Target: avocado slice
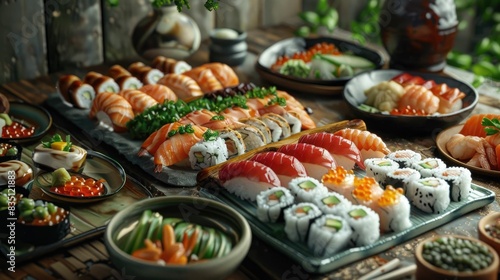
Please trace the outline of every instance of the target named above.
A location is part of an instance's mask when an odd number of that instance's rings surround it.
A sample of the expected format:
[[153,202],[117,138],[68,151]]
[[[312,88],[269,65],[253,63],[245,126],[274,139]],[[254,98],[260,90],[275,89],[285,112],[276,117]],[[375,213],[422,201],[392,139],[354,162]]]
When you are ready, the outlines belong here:
[[332,195],[322,199],[322,203],[324,203],[326,205],[331,207],[332,206],[338,205],[340,202],[340,201],[337,196]]
[[325,226],[329,228],[336,230],[334,231],[339,231],[342,227],[342,221],[341,221],[337,219],[327,219],[325,222]]
[[355,219],[359,219],[364,217],[368,215],[367,214],[365,210],[363,209],[358,208],[350,211],[348,212],[349,216]]
[[306,190],[314,189],[314,188],[318,186],[312,181],[310,180],[306,180],[308,181],[304,181],[300,183],[299,182],[299,187]]

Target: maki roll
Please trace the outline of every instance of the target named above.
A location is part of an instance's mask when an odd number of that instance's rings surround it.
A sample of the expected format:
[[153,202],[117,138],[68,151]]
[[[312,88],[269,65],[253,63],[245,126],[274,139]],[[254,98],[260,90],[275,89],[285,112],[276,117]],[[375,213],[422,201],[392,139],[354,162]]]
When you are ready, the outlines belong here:
[[385,184],[393,186],[395,188],[401,188],[404,190],[404,194],[408,196],[408,184],[413,181],[417,180],[421,178],[421,174],[416,170],[411,168],[401,168],[393,170],[386,174],[386,177]]
[[190,65],[186,62],[181,60],[177,60],[175,59],[162,56],[158,56],[152,61],[152,66],[157,69],[166,74],[169,73],[181,74],[184,72],[192,69],[192,66]]
[[310,226],[316,218],[320,217],[322,214],[318,207],[311,203],[300,203],[288,208],[284,211],[285,225],[284,230],[287,236],[291,241],[296,242],[300,241],[304,243],[307,239],[309,232]]
[[136,62],[129,65],[128,70],[132,75],[133,76],[140,80],[144,85],[157,84],[158,81],[164,76],[163,72],[157,69],[153,68],[150,67],[141,62]]
[[444,180],[449,184],[450,188],[450,197],[452,201],[462,201],[468,198],[471,191],[471,184],[472,182],[471,173],[468,168],[458,167],[449,167],[435,173],[434,176],[440,178]]
[[235,129],[241,134],[245,144],[246,151],[249,151],[260,147],[265,145],[266,141],[265,137],[261,131],[257,128],[254,126],[245,124]]
[[257,205],[257,217],[260,221],[265,222],[270,222],[274,223],[283,219],[284,217],[284,210],[293,204],[294,198],[290,191],[286,188],[282,187],[275,187],[268,190],[263,191],[257,195],[256,199]]
[[244,153],[246,148],[242,136],[238,131],[228,128],[219,131],[219,137],[225,141],[226,147],[228,151],[228,158],[231,158],[235,156],[240,155]]
[[309,248],[313,251],[314,255],[323,257],[331,255],[341,250],[347,246],[349,238],[352,233],[352,231],[347,221],[343,217],[336,215],[328,214],[322,216],[316,220],[314,222],[311,226],[307,244]]
[[383,193],[383,190],[373,177],[365,177],[361,178],[356,176],[354,179],[354,188],[350,194],[346,198],[350,200],[354,204],[364,205],[370,207],[376,202]]
[[81,79],[74,75],[65,75],[60,77],[57,84],[57,89],[62,99],[65,104],[77,107],[77,108],[86,109],[90,108],[95,97],[96,92],[92,86],[80,80]]
[[313,202],[314,198],[323,194],[329,190],[325,187],[322,183],[316,179],[311,177],[306,176],[304,177],[298,177],[291,180],[288,185],[291,192],[296,198],[297,202]]
[[84,78],[84,82],[89,84],[94,88],[96,95],[100,93],[105,92],[117,93],[121,90],[120,89],[119,85],[110,77],[109,76],[105,76],[99,73],[91,71],[92,72],[88,72]]
[[392,160],[396,162],[400,165],[401,168],[410,168],[414,162],[420,161],[422,158],[420,153],[415,152],[411,150],[399,150],[392,152],[385,156],[387,158]]
[[196,143],[192,146],[189,151],[189,158],[190,164],[192,169],[196,170],[200,170],[223,162],[227,160],[228,156],[228,152],[226,144],[222,138],[218,137],[218,133],[211,130],[207,130],[203,135],[203,139]]
[[349,241],[351,245],[356,246],[364,246],[372,244],[379,239],[380,235],[380,219],[376,212],[369,208],[365,206],[361,205],[353,205],[344,213],[344,217],[349,224],[352,230]]
[[314,198],[313,203],[318,206],[321,211],[326,214],[341,215],[352,205],[350,201],[346,199],[343,195],[333,192],[328,192]]
[[130,89],[137,89],[142,88],[143,84],[139,79],[135,77],[127,70],[121,66],[119,65],[114,65],[109,69],[108,73],[110,77],[111,77],[116,81],[119,86],[121,90]]
[[271,135],[271,131],[267,125],[261,120],[255,117],[253,117],[251,118],[241,119],[240,121],[248,125],[251,125],[257,128],[262,132],[265,137],[265,143],[267,144],[273,142],[272,136]]
[[450,187],[446,181],[440,178],[432,177],[428,177],[426,178],[422,178],[409,184],[408,190],[412,204],[421,210],[427,213],[439,214],[443,212],[449,205],[450,201]]
[[355,176],[353,170],[346,170],[343,166],[338,166],[334,169],[330,169],[327,173],[323,175],[322,179],[322,183],[330,190],[340,194],[344,196],[350,195],[354,187],[354,180]]
[[415,169],[420,172],[421,176],[424,177],[429,177],[433,176],[434,173],[446,168],[446,165],[441,159],[437,158],[427,158],[420,161],[417,161],[412,164],[411,168]]
[[380,228],[382,232],[391,232],[389,231],[399,232],[410,227],[412,224],[410,218],[410,210],[411,208],[409,200],[405,197],[401,188],[396,189],[389,185],[388,185],[381,196],[373,206],[373,210],[379,215],[380,221]]
[[373,177],[379,184],[384,185],[386,180],[386,176],[388,172],[392,171],[399,168],[399,164],[397,162],[387,158],[370,158],[363,161],[366,168],[366,176]]
[[273,113],[265,113],[267,114],[261,116],[260,118],[270,129],[272,136],[272,141],[275,142],[288,137],[291,135],[291,130],[290,126],[286,120],[286,119],[277,114]]

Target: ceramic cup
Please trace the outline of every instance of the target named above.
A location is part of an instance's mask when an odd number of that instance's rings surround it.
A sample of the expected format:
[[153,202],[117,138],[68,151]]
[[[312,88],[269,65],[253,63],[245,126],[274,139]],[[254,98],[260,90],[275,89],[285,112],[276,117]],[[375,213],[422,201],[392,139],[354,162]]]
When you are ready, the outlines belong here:
[[211,41],[209,59],[212,62],[219,62],[227,64],[230,66],[235,66],[240,65],[244,62],[247,55],[247,46],[246,39],[247,35],[245,32],[232,29],[224,28],[215,29],[210,32],[210,37]]

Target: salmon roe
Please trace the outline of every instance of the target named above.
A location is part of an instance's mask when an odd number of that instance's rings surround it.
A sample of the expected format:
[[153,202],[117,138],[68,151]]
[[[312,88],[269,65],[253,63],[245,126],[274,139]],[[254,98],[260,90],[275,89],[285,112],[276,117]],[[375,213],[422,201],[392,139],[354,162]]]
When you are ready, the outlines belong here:
[[3,127],[2,132],[2,138],[21,138],[28,137],[32,136],[35,132],[35,128],[34,126],[28,127],[18,122],[14,121],[13,121],[11,125],[7,125]]
[[389,113],[392,115],[402,115],[421,116],[425,116],[430,115],[424,110],[419,110],[412,108],[409,106],[405,107],[407,108],[401,109],[395,108]]
[[359,177],[355,177],[354,180],[354,189],[352,193],[354,197],[363,201],[369,201],[373,200],[373,188],[375,187],[379,187],[377,182],[376,182],[375,178],[371,177],[365,177],[361,178]]
[[318,43],[314,45],[305,51],[301,51],[294,53],[291,57],[286,55],[278,57],[275,63],[271,67],[271,69],[277,69],[279,68],[290,59],[298,59],[302,60],[307,63],[311,61],[313,56],[318,53],[325,54],[332,54],[337,55],[341,53],[335,45],[331,43],[321,42],[323,43]]
[[64,185],[60,186],[54,186],[49,189],[53,192],[64,195],[79,197],[92,197],[104,195],[105,192],[104,179],[95,180],[91,178],[84,178],[79,176],[71,175],[71,180],[67,181]]
[[404,189],[400,188],[395,189],[392,185],[388,185],[384,191],[383,195],[379,198],[378,203],[381,207],[389,206],[397,204],[399,201],[400,196],[403,195],[403,190]]
[[323,175],[322,179],[323,183],[331,183],[337,185],[341,184],[345,179],[346,177],[351,176],[355,173],[351,170],[347,170],[341,166],[337,166],[336,169],[330,169],[327,173]]

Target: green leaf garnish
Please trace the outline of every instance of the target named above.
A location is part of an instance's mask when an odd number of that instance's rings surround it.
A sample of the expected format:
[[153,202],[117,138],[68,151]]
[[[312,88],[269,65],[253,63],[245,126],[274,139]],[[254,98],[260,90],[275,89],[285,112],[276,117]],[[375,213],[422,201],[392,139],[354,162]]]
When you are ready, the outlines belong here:
[[208,130],[204,132],[203,137],[205,141],[215,141],[219,135],[219,133],[220,132],[216,131],[210,129],[206,129]]
[[500,121],[499,119],[495,119],[483,118],[481,124],[483,126],[487,136],[496,134],[500,132]]

